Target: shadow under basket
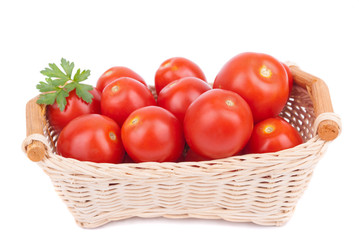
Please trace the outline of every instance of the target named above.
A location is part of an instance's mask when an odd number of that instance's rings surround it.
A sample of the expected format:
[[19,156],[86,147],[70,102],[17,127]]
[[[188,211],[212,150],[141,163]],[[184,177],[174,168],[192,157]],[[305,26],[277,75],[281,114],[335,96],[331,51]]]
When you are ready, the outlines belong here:
[[299,131],[305,143],[292,148],[272,153],[243,155],[201,162],[155,163],[131,163],[113,164],[84,162],[57,155],[55,150],[57,137],[46,120],[45,107],[37,104],[35,98],[27,102],[27,137],[23,143],[23,149],[29,158],[37,163],[51,179],[56,191],[73,215],[77,223],[83,228],[96,228],[109,222],[134,217],[150,218],[154,217],[181,218],[220,219],[235,222],[251,222],[262,225],[282,225],[290,219],[298,201],[307,187],[316,164],[326,151],[328,143],[337,137],[341,129],[340,119],[333,111],[327,86],[322,80],[302,71],[296,66],[290,66],[295,83],[290,97],[281,115]]

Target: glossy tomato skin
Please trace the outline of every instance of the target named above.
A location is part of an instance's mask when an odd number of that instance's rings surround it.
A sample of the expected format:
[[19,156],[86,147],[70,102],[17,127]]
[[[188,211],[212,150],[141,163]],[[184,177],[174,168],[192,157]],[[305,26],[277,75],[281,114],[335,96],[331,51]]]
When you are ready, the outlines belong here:
[[105,116],[97,114],[85,114],[71,121],[63,130],[60,134],[57,143],[57,153],[63,156],[76,159],[82,161],[87,161],[99,163],[112,163],[116,164],[121,162],[125,153],[121,139],[121,129],[115,121]]
[[162,89],[158,96],[157,102],[158,106],[162,107],[166,109],[176,116],[181,123],[183,123],[184,117],[187,109],[190,104],[198,97],[203,93],[211,89],[210,85],[200,79],[193,77],[186,77],[174,81]]
[[149,106],[137,110],[131,113],[124,123],[121,132],[125,150],[134,162],[175,162],[180,158],[185,144],[182,127],[180,123],[176,117],[168,111],[157,106]]
[[101,106],[101,110],[102,114],[107,116],[113,119],[121,126],[128,116],[135,110],[145,106],[156,105],[156,102],[154,97],[149,89],[134,79],[126,77],[122,77],[112,82],[106,86],[102,93]]
[[222,68],[216,77],[212,88],[228,89],[235,92],[244,98],[251,108],[255,123],[267,118],[277,116],[281,111],[285,105],[289,96],[289,88],[287,74],[282,64],[274,58],[266,54],[248,52],[237,55],[228,61]]
[[135,79],[140,82],[147,87],[147,85],[143,78],[138,74],[132,70],[126,67],[122,66],[116,66],[109,69],[103,73],[100,77],[97,82],[97,86],[96,86],[99,91],[102,92],[105,87],[110,83],[115,80],[122,77],[129,77]]
[[253,131],[251,138],[248,143],[244,150],[244,153],[263,153],[274,152],[294,147],[304,142],[303,141],[300,135],[295,128],[293,128],[290,124],[280,117],[266,119],[260,122],[255,125]]
[[233,92],[221,89],[215,89],[205,92],[200,96],[188,107],[184,121],[184,131],[186,140],[190,148],[198,154],[204,157],[212,159],[228,157],[238,153],[246,144],[250,137],[253,127],[253,120],[250,108],[243,98]]
[[64,111],[61,111],[56,103],[47,106],[47,118],[54,130],[58,133],[72,120],[77,117],[86,114],[97,113],[97,114],[101,113],[101,93],[95,88],[89,92],[93,95],[92,103],[87,103],[77,96],[75,90],[71,91],[66,99],[67,101]]
[[284,63],[282,63],[282,64],[286,71],[288,79],[289,89],[289,93],[291,92],[293,84],[293,77],[289,67]]
[[168,59],[162,63],[156,72],[155,77],[155,86],[157,94],[169,83],[184,77],[196,77],[206,82],[206,78],[203,72],[198,65],[188,59],[181,57],[174,57],[169,59]]

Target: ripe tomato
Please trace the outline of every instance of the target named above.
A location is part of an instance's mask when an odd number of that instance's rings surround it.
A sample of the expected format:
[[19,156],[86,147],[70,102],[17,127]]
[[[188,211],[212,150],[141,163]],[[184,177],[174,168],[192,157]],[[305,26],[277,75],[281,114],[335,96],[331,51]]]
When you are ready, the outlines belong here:
[[121,130],[115,121],[105,116],[97,114],[85,114],[71,121],[60,133],[57,143],[57,153],[65,157],[74,158],[81,161],[89,161],[99,163],[120,163],[122,160],[125,154],[121,139]]
[[291,92],[293,84],[293,77],[291,72],[288,66],[284,63],[281,64],[284,66],[284,67],[286,71],[288,79],[289,89],[289,93]]
[[102,92],[105,87],[110,83],[115,80],[121,77],[129,77],[135,79],[140,82],[147,87],[146,83],[142,77],[132,70],[126,67],[122,66],[116,66],[109,69],[103,73],[100,77],[97,82],[97,86],[96,86],[99,91]]
[[280,117],[270,118],[260,122],[255,125],[253,131],[252,135],[246,147],[245,148],[244,153],[261,153],[274,152],[282,150],[293,147],[302,143],[303,141],[300,135],[290,124]]
[[112,82],[106,86],[102,93],[101,106],[101,110],[102,114],[107,116],[113,119],[121,126],[128,116],[135,110],[139,108],[152,105],[157,105],[154,97],[149,89],[134,79],[126,77],[122,77]]
[[211,159],[204,157],[198,154],[191,149],[189,149],[186,154],[185,158],[184,159],[185,162],[195,162],[211,160]]
[[183,133],[180,123],[176,117],[168,111],[162,108],[155,106],[149,106],[137,110],[131,113],[124,123],[121,132],[124,146],[129,156],[136,162],[148,162],[152,161],[157,162],[173,162],[180,158],[185,144]]
[[230,90],[235,92],[242,96],[247,102],[251,108],[255,123],[267,118],[277,116],[286,104],[289,94],[289,88],[287,74],[282,64],[269,55],[257,53],[242,53],[232,58],[225,64],[216,77],[212,88],[218,88]]
[[204,74],[197,64],[185,58],[179,57],[175,57],[165,60],[160,66],[156,72],[155,77],[155,86],[157,94],[168,84],[171,82],[184,77],[196,77],[206,82],[206,79]]
[[134,161],[129,157],[127,153],[126,153],[122,162],[123,163],[134,163]]
[[92,103],[88,104],[76,95],[76,91],[74,90],[70,92],[68,97],[66,98],[67,102],[64,111],[61,111],[56,103],[47,106],[47,119],[49,120],[50,124],[54,129],[58,133],[72,120],[77,117],[85,114],[96,113],[101,113],[101,107],[100,103],[101,99],[101,93],[95,88],[89,92],[93,95]]
[[158,96],[157,102],[159,106],[164,108],[168,110],[176,116],[181,123],[183,123],[184,116],[187,109],[190,104],[199,96],[206,91],[210,90],[212,88],[208,84],[200,79],[193,77],[186,77],[175,81],[169,84],[161,90]]
[[220,89],[215,89],[205,92],[200,96],[188,107],[184,121],[184,129],[185,137],[190,148],[198,154],[211,159],[227,157],[231,156],[239,152],[246,144],[250,137],[253,127],[253,120],[250,108],[243,98],[233,92]]

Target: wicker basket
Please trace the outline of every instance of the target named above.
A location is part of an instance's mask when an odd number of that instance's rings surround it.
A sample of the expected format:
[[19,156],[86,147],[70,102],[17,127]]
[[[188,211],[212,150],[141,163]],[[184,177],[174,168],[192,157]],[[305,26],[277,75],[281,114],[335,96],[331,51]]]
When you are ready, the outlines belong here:
[[51,179],[56,191],[65,203],[79,225],[86,228],[94,228],[112,221],[134,217],[200,218],[207,219],[221,219],[237,222],[251,222],[262,225],[282,225],[290,219],[298,200],[309,183],[314,168],[326,149],[329,142],[340,133],[340,120],[333,112],[328,90],[323,81],[302,71],[297,66],[291,66],[295,84],[288,102],[281,115],[295,127],[303,137],[304,143],[291,149],[267,154],[251,154],[201,162],[157,163],[141,163],[103,164],[84,162],[59,156],[55,152],[57,136],[52,130],[45,118],[45,107],[36,104],[36,97],[27,103],[27,137],[23,143],[23,149],[31,160],[35,161]]

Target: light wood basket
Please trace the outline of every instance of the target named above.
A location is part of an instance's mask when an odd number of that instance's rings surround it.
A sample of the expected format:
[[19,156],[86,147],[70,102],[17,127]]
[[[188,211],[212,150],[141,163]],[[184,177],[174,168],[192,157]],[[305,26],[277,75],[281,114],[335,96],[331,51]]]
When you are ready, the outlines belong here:
[[290,98],[281,115],[295,127],[303,137],[304,143],[293,148],[273,153],[244,155],[202,162],[101,164],[79,161],[75,159],[60,157],[55,151],[57,136],[48,124],[45,115],[46,108],[36,104],[36,97],[27,103],[27,137],[23,143],[23,149],[29,158],[37,163],[51,179],[56,191],[73,215],[77,223],[84,228],[96,228],[109,222],[133,217],[154,218],[152,217],[219,219],[236,222],[251,222],[262,225],[282,225],[290,219],[297,203],[310,181],[314,168],[327,149],[328,143],[337,137],[341,129],[340,119],[333,111],[328,89],[322,80],[303,71],[296,66],[290,66],[295,82]]

